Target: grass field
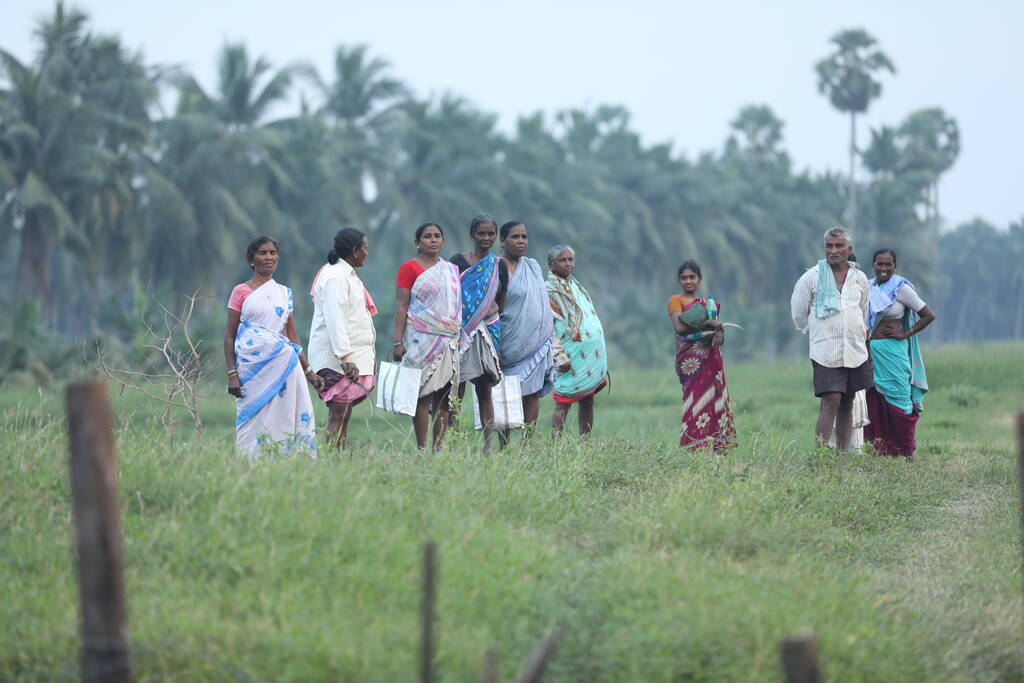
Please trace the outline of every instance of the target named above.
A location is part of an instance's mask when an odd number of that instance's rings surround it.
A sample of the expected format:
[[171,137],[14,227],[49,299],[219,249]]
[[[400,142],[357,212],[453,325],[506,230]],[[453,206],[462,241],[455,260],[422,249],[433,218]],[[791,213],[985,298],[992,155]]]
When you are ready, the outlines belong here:
[[[1024,347],[927,349],[931,390],[919,429],[915,462],[816,451],[811,434],[816,410],[807,362],[726,366],[742,445],[729,457],[684,453],[677,448],[680,393],[672,370],[617,372],[612,392],[598,397],[595,438],[551,443],[546,428],[532,446],[483,457],[476,436],[463,430],[438,454],[416,454],[407,421],[357,408],[348,454],[247,463],[231,455],[233,403],[216,392],[206,402],[207,435],[199,439],[165,433],[152,406],[115,391],[132,659],[139,680],[407,681],[415,679],[421,547],[428,538],[438,542],[440,564],[438,665],[443,681],[479,680],[485,649],[498,649],[503,680],[511,680],[532,645],[557,623],[567,632],[546,681],[779,681],[778,643],[785,635],[816,633],[826,679],[836,681],[1024,681],[1021,551],[1012,415],[1024,406]],[[22,389],[0,394],[0,680],[74,679],[77,668],[77,615],[61,394]]]

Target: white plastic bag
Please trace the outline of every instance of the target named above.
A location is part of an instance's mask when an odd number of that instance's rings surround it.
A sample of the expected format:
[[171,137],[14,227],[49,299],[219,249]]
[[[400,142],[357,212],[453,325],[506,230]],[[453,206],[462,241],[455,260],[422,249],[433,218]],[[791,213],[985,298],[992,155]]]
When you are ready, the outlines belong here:
[[[516,376],[504,375],[501,381],[492,388],[492,401],[494,409],[494,429],[512,429],[522,427],[524,423],[520,378]],[[482,425],[475,390],[473,392],[474,416],[475,429],[482,430]]]
[[404,366],[400,364],[381,361],[379,369],[377,387],[377,407],[393,414],[415,415],[419,392],[421,373],[421,369]]
[[[865,389],[855,393],[852,405],[852,416],[850,441],[848,445],[850,450],[858,450],[862,448],[864,444],[863,427],[870,423],[868,416]],[[833,432],[828,443],[829,447],[835,448],[837,444],[837,429],[834,424]]]

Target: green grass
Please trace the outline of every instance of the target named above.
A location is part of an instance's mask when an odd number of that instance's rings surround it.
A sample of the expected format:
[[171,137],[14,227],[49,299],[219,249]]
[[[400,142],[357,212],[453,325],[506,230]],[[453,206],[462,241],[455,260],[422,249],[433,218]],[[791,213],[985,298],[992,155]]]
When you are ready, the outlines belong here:
[[[927,356],[932,392],[918,430],[919,452],[913,463],[862,455],[840,457],[812,448],[815,407],[807,362],[727,366],[742,446],[727,458],[678,450],[679,390],[672,372],[616,372],[612,392],[598,397],[595,437],[586,443],[570,437],[553,446],[544,431],[528,451],[515,447],[489,458],[478,453],[476,435],[458,432],[440,454],[416,454],[407,421],[357,408],[350,454],[249,463],[231,455],[233,404],[219,393],[206,401],[207,436],[189,439],[183,425],[173,440],[158,423],[158,412],[130,394],[118,395],[120,480],[132,655],[139,680],[401,681],[415,679],[420,560],[424,540],[437,540],[440,558],[438,667],[445,681],[479,680],[486,648],[500,650],[502,678],[512,680],[523,657],[552,626],[564,624],[566,634],[546,680],[591,681],[780,680],[779,639],[800,632],[816,633],[828,681],[1024,681],[1021,554],[1011,416],[1024,405],[1021,346],[932,349]],[[0,394],[0,681],[75,677],[77,619],[66,454],[59,394],[21,390]]]

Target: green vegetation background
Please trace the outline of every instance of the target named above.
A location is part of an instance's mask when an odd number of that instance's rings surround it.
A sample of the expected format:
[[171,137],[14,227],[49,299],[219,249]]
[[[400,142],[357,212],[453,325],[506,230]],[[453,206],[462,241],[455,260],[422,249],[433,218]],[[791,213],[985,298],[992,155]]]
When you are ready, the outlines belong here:
[[[349,454],[249,463],[231,455],[233,403],[214,386],[206,403],[207,436],[190,439],[185,419],[173,439],[162,429],[153,406],[115,391],[132,654],[139,680],[411,681],[415,673],[421,544],[431,538],[440,546],[439,665],[444,680],[478,680],[487,647],[500,650],[503,679],[511,678],[533,644],[557,623],[568,629],[548,681],[641,681],[780,680],[778,642],[802,630],[818,634],[827,681],[1023,681],[1020,536],[1011,417],[1024,403],[1021,346],[993,345],[934,349],[927,356],[931,385],[914,462],[814,450],[811,435],[816,409],[806,362],[726,365],[742,446],[727,458],[677,449],[680,392],[667,357],[661,371],[617,371],[612,391],[598,397],[595,437],[552,444],[545,428],[531,447],[482,456],[474,433],[454,433],[441,454],[416,454],[406,421],[358,407]],[[77,610],[61,396],[53,389],[6,391],[0,402],[0,680],[75,678]]]
[[[0,291],[0,306],[18,313],[0,320],[0,374],[29,373],[38,378],[61,376],[68,366],[70,339],[99,339],[113,352],[131,352],[146,320],[160,328],[154,296],[175,311],[197,287],[211,297],[195,321],[200,337],[216,344],[223,330],[223,308],[232,286],[249,278],[244,245],[259,232],[282,241],[278,280],[293,288],[300,335],[305,336],[312,305],[306,293],[340,226],[353,225],[369,234],[371,255],[361,275],[381,307],[380,338],[388,340],[396,269],[415,253],[411,234],[423,220],[439,221],[447,230],[446,256],[469,249],[468,221],[481,210],[529,225],[532,256],[540,260],[553,244],[569,243],[578,249],[578,275],[594,296],[613,356],[653,365],[670,346],[663,332],[666,299],[677,290],[675,270],[684,259],[696,258],[704,266],[705,292],[717,295],[728,318],[749,331],[731,341],[734,353],[757,358],[785,357],[803,348],[788,319],[792,283],[821,257],[822,232],[838,224],[850,224],[862,264],[881,246],[898,249],[900,272],[911,279],[939,317],[922,336],[926,340],[1024,339],[1024,220],[997,227],[979,219],[952,226],[942,215],[939,186],[973,134],[933,102],[919,101],[898,120],[882,121],[853,140],[837,137],[820,143],[850,153],[852,179],[831,170],[801,169],[787,153],[786,122],[762,102],[739,107],[721,140],[678,139],[700,153],[684,154],[670,141],[644,141],[627,108],[613,102],[523,115],[503,130],[497,112],[485,111],[458,93],[418,95],[372,46],[340,44],[322,74],[306,63],[274,64],[242,42],[225,44],[217,56],[216,83],[199,83],[181,67],[157,64],[73,5],[58,2],[39,20],[32,54],[14,55],[0,49],[0,234],[7,247],[0,255],[0,278],[15,284]],[[868,32],[854,28],[821,38],[821,59],[789,75],[822,91],[822,117],[859,117],[876,101],[899,90],[902,45],[879,45]]]

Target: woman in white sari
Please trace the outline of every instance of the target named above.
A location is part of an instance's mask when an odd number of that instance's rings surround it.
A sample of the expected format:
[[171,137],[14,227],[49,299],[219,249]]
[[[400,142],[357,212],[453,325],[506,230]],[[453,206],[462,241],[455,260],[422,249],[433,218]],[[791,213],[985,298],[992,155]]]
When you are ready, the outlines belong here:
[[228,316],[224,342],[224,351],[228,369],[227,392],[237,398],[236,449],[252,458],[275,451],[286,453],[296,449],[316,458],[313,408],[303,377],[319,390],[324,382],[309,366],[299,344],[292,314],[292,290],[272,280],[278,261],[278,243],[269,237],[259,235],[247,247],[247,259],[253,272],[252,279],[233,288],[228,304]]
[[413,421],[418,448],[425,448],[431,409],[433,413],[433,448],[441,447],[448,420],[452,387],[460,380],[460,352],[469,347],[469,340],[461,328],[462,311],[460,278],[457,266],[439,257],[444,244],[443,230],[435,223],[425,223],[415,231],[415,241],[419,256],[402,264],[396,279],[396,306],[392,347],[394,360],[422,371],[418,403]]

